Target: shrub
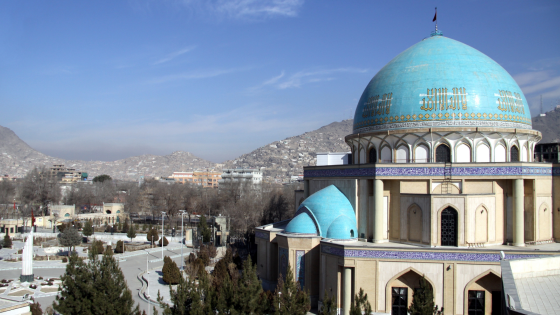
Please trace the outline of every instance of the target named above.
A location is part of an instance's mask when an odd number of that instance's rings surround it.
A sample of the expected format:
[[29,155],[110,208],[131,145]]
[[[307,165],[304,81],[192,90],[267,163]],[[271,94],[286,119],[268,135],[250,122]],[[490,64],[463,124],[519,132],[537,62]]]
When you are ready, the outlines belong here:
[[161,248],[162,244],[162,240],[163,238],[163,246],[167,246],[169,243],[166,237],[163,237],[158,243],[158,247],[159,245]]
[[142,230],[145,231],[147,227],[146,224],[143,224],[142,226]]
[[116,245],[115,252],[116,253],[123,253],[124,251],[124,242],[120,240],[119,240]]
[[[147,234],[147,239],[152,245],[159,240],[159,236],[157,230],[153,229],[150,229]],[[153,243],[152,241],[153,239]]]
[[104,250],[103,242],[99,240],[95,240],[97,241],[94,241],[91,248],[96,250],[97,254],[102,254]]
[[105,251],[105,253],[110,254],[112,254],[112,247],[111,245],[107,245]]
[[63,257],[62,260],[63,263],[67,263],[68,261],[67,257]]
[[9,233],[7,229],[6,228],[6,233],[4,239],[3,246],[6,248],[11,248],[12,244],[12,241],[9,235]]
[[163,281],[164,281],[169,284],[178,284],[180,279],[180,277],[182,277],[181,273],[177,265],[170,257],[166,256],[165,255],[164,261],[164,265],[162,269],[163,277]]

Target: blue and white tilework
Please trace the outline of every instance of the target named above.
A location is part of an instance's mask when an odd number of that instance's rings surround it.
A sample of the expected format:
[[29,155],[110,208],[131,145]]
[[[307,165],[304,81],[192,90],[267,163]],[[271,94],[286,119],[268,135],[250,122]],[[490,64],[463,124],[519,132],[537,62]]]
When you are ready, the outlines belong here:
[[[321,245],[322,253],[348,258],[361,258],[384,259],[420,260],[445,261],[461,261],[484,262],[499,262],[501,259],[499,253],[480,253],[468,252],[418,251],[392,251],[370,250],[346,249],[325,245]],[[533,258],[541,257],[543,255],[510,254],[506,254],[506,259]]]
[[285,248],[279,247],[278,249],[278,253],[279,265],[278,263],[279,272],[282,276],[285,281],[285,279],[289,262],[289,250]]
[[[357,177],[366,176],[368,177],[377,176],[444,176],[444,167],[371,167],[369,168],[353,168],[314,170],[304,170],[304,177]],[[553,175],[553,169],[549,167],[538,167],[512,166],[510,167],[453,167],[451,173],[454,176],[515,176],[526,175],[549,176]],[[554,173],[555,177],[560,175],[560,169],[555,168]]]
[[555,176],[560,176],[560,167],[553,167],[552,170],[552,175]]
[[269,234],[262,232],[258,231],[254,233],[257,238],[266,239],[268,240],[269,238]]
[[303,250],[297,250],[296,253],[296,275],[297,279],[296,279],[299,283],[302,289],[304,288],[305,284],[305,251]]

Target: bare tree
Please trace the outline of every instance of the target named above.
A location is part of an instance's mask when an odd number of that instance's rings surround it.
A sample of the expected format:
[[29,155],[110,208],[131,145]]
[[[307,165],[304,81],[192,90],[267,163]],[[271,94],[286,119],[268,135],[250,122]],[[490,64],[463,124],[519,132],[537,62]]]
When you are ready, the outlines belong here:
[[7,218],[9,214],[9,210],[11,207],[15,197],[15,192],[16,192],[14,183],[10,181],[5,180],[1,180],[3,181],[0,181],[0,203],[2,206],[2,217]]
[[[49,203],[58,203],[61,198],[61,192],[59,184],[56,177],[50,177],[46,168],[44,166],[40,168],[35,168],[27,173],[23,180],[18,193],[18,197],[22,204],[26,205],[26,207],[20,207],[24,212],[33,207],[42,209],[43,215],[48,215],[48,207]],[[29,215],[26,213],[22,213],[22,215]]]

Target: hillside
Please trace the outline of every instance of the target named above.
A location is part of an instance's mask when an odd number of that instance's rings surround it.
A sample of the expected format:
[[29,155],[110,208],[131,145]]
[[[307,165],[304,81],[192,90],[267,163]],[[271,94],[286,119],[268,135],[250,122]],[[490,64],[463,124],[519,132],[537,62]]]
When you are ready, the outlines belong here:
[[541,132],[544,138],[539,142],[543,143],[560,142],[560,107],[557,107],[552,110],[546,113],[546,116],[539,116],[532,118],[533,128]]
[[169,176],[174,171],[184,171],[215,168],[215,163],[200,158],[188,152],[177,151],[169,155],[162,156],[152,155],[143,155],[110,162],[100,161],[91,161],[67,160],[48,156],[33,149],[22,140],[10,129],[0,126],[0,175],[7,174],[11,176],[22,177],[30,170],[37,166],[45,166],[49,167],[55,164],[63,164],[67,167],[74,168],[79,171],[87,172],[90,177],[102,174],[108,174],[116,179],[129,180],[136,180],[141,176],[151,177],[162,176]]
[[338,122],[334,122],[316,130],[270,143],[242,156],[224,163],[224,168],[260,168],[264,167],[264,175],[266,179],[280,181],[288,176],[293,175],[303,174],[303,166],[316,165],[316,152],[345,152],[349,151],[349,147],[344,141],[344,137],[352,132],[353,119],[349,119]]

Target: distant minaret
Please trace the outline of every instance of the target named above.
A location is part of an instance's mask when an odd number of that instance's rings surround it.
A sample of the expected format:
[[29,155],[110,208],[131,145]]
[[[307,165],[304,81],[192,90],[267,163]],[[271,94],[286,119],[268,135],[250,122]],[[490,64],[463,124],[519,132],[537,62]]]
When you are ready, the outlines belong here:
[[22,272],[20,276],[20,282],[33,282],[34,280],[33,267],[32,262],[33,264],[33,226],[31,232],[28,237],[25,243],[22,253]]

